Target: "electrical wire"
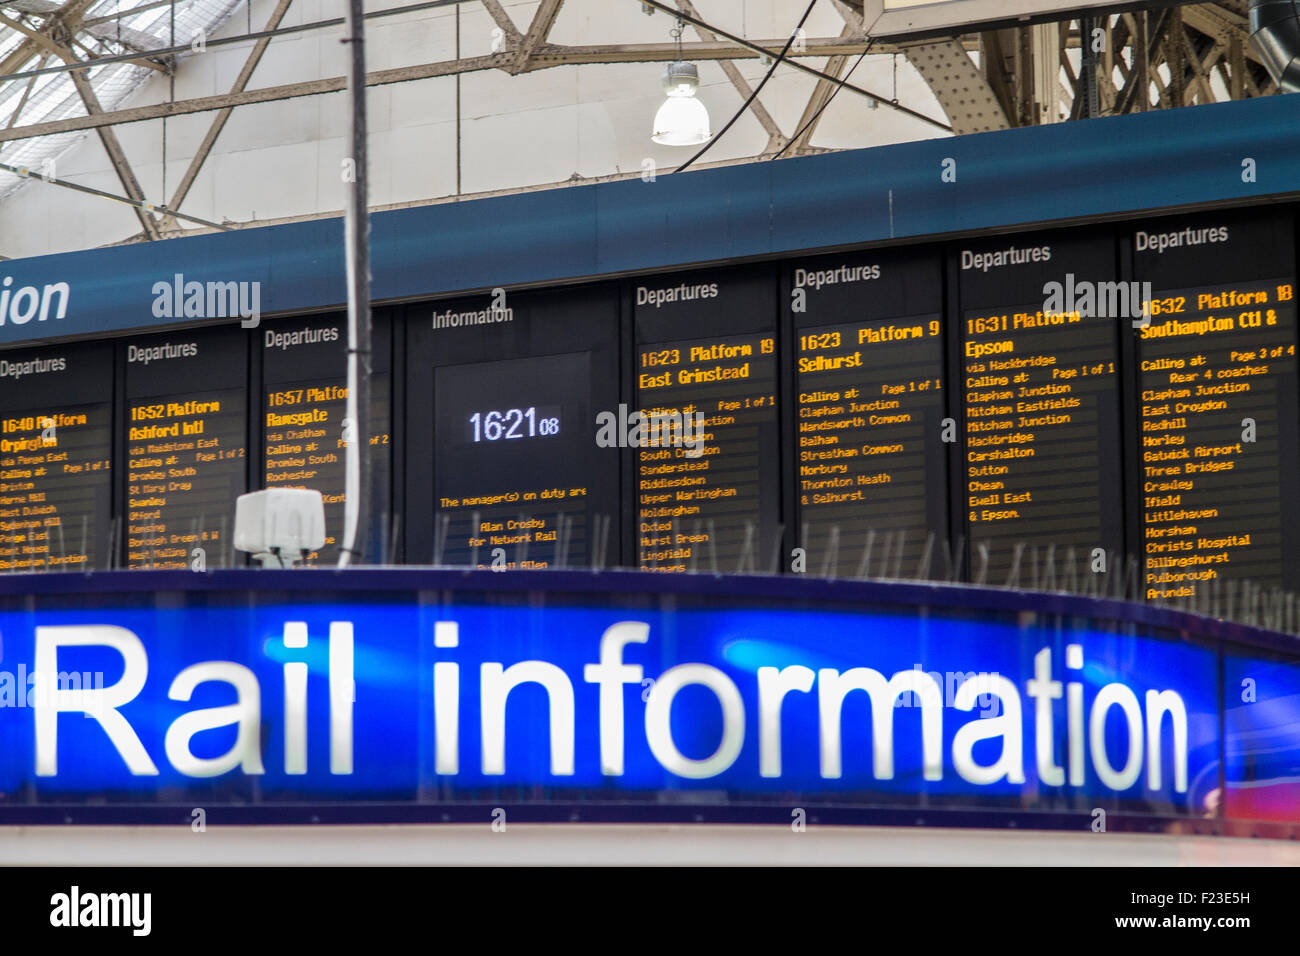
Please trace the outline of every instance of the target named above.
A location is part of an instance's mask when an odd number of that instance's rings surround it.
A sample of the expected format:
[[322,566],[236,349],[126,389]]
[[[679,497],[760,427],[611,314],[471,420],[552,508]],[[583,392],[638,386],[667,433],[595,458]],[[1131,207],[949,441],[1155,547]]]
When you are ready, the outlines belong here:
[[779,56],[774,60],[763,78],[754,89],[739,110],[734,114],[717,134],[689,159],[675,170],[676,174],[685,171],[716,143],[748,109],[750,105],[774,73],[776,68],[790,50],[796,36],[805,23],[817,0],[812,0],[787,40]]
[[839,81],[837,86],[819,109],[771,159],[775,160],[780,158],[804,133],[807,129],[813,125],[842,89],[864,59],[874,43],[874,38],[869,38],[867,45],[849,70]]

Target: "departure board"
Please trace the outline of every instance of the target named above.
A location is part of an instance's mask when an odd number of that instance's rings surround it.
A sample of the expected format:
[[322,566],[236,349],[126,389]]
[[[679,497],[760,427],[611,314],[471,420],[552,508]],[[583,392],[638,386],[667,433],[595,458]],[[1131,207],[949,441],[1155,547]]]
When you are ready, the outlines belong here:
[[[410,313],[407,346],[411,371],[407,394],[408,447],[407,482],[412,549],[437,563],[506,569],[536,569],[618,562],[618,446],[601,444],[596,422],[602,413],[617,415],[618,299],[613,285],[569,291],[501,294],[425,307]],[[428,501],[428,511],[416,512],[417,503]]]
[[105,566],[110,547],[112,346],[104,343],[5,353],[0,358],[0,571],[88,570]]
[[130,568],[182,568],[224,566],[233,563],[233,518],[236,498],[247,490],[247,412],[248,406],[247,335],[238,327],[197,331],[130,341],[120,346],[124,361],[126,402],[125,423],[126,561]]
[[1260,585],[1297,586],[1296,476],[1300,471],[1297,443],[1296,324],[1293,225],[1290,216],[1251,218],[1226,215],[1202,219],[1154,221],[1134,231],[1135,272],[1150,303],[1148,325],[1138,330],[1142,505],[1142,543],[1145,593],[1148,599],[1187,599],[1217,580],[1246,578]]
[[[265,487],[308,488],[322,492],[326,523],[325,547],[305,556],[303,564],[336,564],[344,520],[346,443],[344,433],[347,404],[347,329],[345,316],[290,320],[264,325],[257,333],[263,353],[263,387],[262,428]],[[371,404],[367,442],[371,452],[370,533],[367,538],[367,560],[385,564],[391,540],[390,496],[390,324],[378,316],[372,326],[370,398]]]
[[797,262],[793,268],[790,308],[794,320],[797,363],[796,453],[795,464],[800,536],[811,572],[876,574],[913,573],[926,545],[947,546],[947,458],[940,434],[945,407],[941,261],[937,255],[910,258],[876,251]]
[[[668,571],[757,569],[769,562],[779,520],[779,423],[776,374],[775,283],[769,278],[746,274],[713,273],[645,283],[635,286],[636,374],[635,404],[641,419],[635,450],[637,563],[640,568]],[[715,334],[700,338],[701,329]]]
[[1017,546],[1023,546],[1020,584],[1032,584],[1032,561],[1052,547],[1058,561],[1065,562],[1073,548],[1078,571],[1090,567],[1095,549],[1117,555],[1123,544],[1118,332],[1122,305],[1115,282],[1114,244],[1109,237],[1093,239],[1059,235],[1018,237],[962,247],[957,265],[960,285],[962,403],[964,422],[964,498],[973,559],[978,566],[987,550],[989,583],[1002,583],[1010,572]]

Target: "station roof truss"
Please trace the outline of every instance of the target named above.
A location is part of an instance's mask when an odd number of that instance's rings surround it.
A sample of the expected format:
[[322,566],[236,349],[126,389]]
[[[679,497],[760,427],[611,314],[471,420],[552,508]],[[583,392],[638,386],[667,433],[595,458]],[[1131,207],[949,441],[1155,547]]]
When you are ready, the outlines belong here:
[[[960,35],[888,41],[871,36],[861,0],[817,0],[836,9],[842,25],[838,35],[802,38],[783,56],[788,37],[744,38],[737,23],[715,22],[709,0],[541,0],[526,22],[518,22],[497,0],[425,0],[367,12],[367,19],[461,4],[482,5],[505,39],[497,52],[372,71],[367,84],[375,86],[492,70],[518,75],[558,67],[590,64],[668,62],[680,54],[674,42],[563,44],[550,41],[552,28],[568,6],[617,3],[678,19],[683,29],[681,59],[716,62],[767,137],[759,154],[730,162],[755,162],[825,151],[814,142],[827,101],[842,95],[864,105],[863,124],[872,122],[866,106],[897,110],[940,132],[953,135],[1270,95],[1280,92],[1249,43],[1247,0],[1179,4],[1156,2],[1089,18],[1000,26]],[[227,93],[131,106],[127,98],[155,73],[173,76],[198,47],[230,18],[242,0],[0,0],[0,201],[31,179],[132,205],[141,230],[128,241],[156,240],[189,231],[235,228],[255,223],[209,222],[185,212],[184,203],[234,108],[344,91],[344,76],[310,76],[275,86],[256,86],[256,70],[271,42],[310,30],[343,31],[342,17],[286,27],[282,24],[292,0],[278,0],[267,20],[206,44],[238,44],[247,58]],[[146,197],[114,129],[120,125],[196,113],[209,115],[211,125],[183,175],[166,196]],[[756,59],[808,75],[816,81],[795,125],[779,124],[736,63]],[[900,102],[893,91],[867,89],[846,75],[864,57],[905,58],[922,77],[945,115],[934,115],[933,104]],[[120,193],[92,189],[58,177],[56,160],[92,131],[100,139],[120,182]]]

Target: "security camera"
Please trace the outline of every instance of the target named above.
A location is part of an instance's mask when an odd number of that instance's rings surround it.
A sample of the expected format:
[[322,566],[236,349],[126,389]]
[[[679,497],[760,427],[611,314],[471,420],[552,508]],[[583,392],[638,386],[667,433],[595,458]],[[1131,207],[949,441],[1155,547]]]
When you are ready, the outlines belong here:
[[276,488],[257,491],[239,496],[236,502],[234,547],[239,550],[252,553],[263,567],[292,567],[304,554],[320,549],[325,544],[325,525],[323,497],[319,491],[307,489]]

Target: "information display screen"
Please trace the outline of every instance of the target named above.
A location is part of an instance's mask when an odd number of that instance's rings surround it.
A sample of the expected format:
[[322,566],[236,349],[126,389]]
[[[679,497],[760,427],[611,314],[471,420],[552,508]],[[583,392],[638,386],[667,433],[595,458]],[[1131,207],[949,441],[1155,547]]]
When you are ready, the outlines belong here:
[[859,253],[800,262],[794,266],[791,302],[796,337],[797,385],[795,473],[800,535],[811,573],[912,574],[927,544],[947,546],[947,458],[940,434],[944,415],[944,343],[941,263],[939,257],[903,257],[878,253]]
[[[666,571],[705,570],[754,570],[766,563],[777,534],[780,455],[774,298],[775,286],[771,279],[717,273],[643,284],[635,288],[635,317],[637,341],[635,402],[643,428],[635,448],[637,499],[637,566]],[[701,339],[698,331],[712,329],[716,334]]]
[[618,447],[598,442],[597,421],[602,412],[617,415],[618,298],[613,286],[542,293],[519,293],[435,305],[415,312],[407,333],[411,374],[408,386],[408,502],[429,501],[432,529],[412,514],[411,535],[417,554],[429,549],[435,563],[504,568],[571,567],[618,560]]
[[112,347],[106,343],[7,353],[0,357],[0,571],[85,570],[106,566],[110,538]]
[[1147,599],[1187,598],[1219,579],[1245,579],[1261,585],[1294,587],[1297,582],[1295,480],[1300,461],[1297,445],[1296,323],[1293,225],[1289,216],[1249,219],[1223,216],[1149,223],[1134,233],[1135,275],[1148,286],[1149,324],[1138,330],[1144,583]]
[[[262,437],[265,487],[311,488],[323,494],[326,525],[325,547],[306,556],[303,563],[332,565],[337,561],[344,520],[346,439],[344,425],[347,409],[347,330],[345,317],[299,319],[264,326],[257,333],[263,352]],[[367,442],[371,450],[371,529],[367,542],[368,560],[385,563],[386,536],[391,534],[390,503],[390,323],[377,318],[372,327],[370,397],[370,419]]]
[[585,553],[590,532],[586,519],[589,476],[595,453],[587,382],[591,354],[582,352],[434,369],[439,463],[436,480],[439,509],[450,515],[446,561],[510,567],[541,568],[565,564],[565,556]]
[[119,347],[124,355],[126,403],[124,429],[126,453],[126,561],[131,568],[180,568],[224,566],[235,562],[231,541],[236,498],[247,490],[247,414],[248,406],[247,335],[240,328],[200,330],[131,341]]
[[1116,281],[1113,241],[1047,235],[1019,237],[964,247],[960,250],[961,355],[966,514],[976,574],[987,552],[988,583],[1003,584],[1021,551],[1021,584],[1033,584],[1033,563],[1051,549],[1064,572],[1073,548],[1076,573],[1095,568],[1099,548],[1109,561],[1123,546],[1118,330],[1125,318],[1115,315],[1122,303],[1110,294]]

